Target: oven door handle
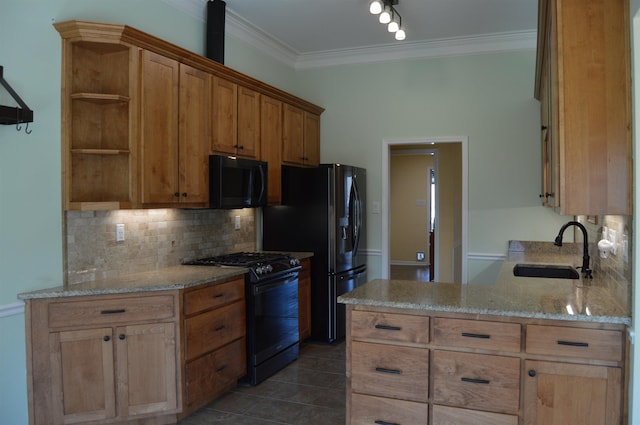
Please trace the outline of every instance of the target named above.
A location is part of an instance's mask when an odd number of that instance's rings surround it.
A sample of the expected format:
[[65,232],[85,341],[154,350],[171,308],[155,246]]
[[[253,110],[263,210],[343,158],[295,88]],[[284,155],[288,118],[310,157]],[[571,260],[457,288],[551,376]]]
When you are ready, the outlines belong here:
[[252,285],[253,287],[253,294],[256,295],[260,294],[275,288],[293,283],[297,283],[298,277],[298,273],[293,273],[279,278],[275,281],[271,283],[260,284],[260,283]]

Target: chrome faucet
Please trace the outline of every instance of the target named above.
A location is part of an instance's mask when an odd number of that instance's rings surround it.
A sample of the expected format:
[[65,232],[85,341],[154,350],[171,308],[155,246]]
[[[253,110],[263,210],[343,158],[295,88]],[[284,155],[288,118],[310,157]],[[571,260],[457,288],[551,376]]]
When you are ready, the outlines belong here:
[[592,278],[592,271],[589,267],[590,258],[588,252],[588,239],[587,232],[584,226],[580,223],[576,221],[569,221],[561,227],[559,232],[554,241],[554,245],[561,247],[562,245],[562,240],[564,231],[570,226],[575,226],[579,227],[582,232],[583,236],[583,261],[581,269],[585,276],[585,278]]

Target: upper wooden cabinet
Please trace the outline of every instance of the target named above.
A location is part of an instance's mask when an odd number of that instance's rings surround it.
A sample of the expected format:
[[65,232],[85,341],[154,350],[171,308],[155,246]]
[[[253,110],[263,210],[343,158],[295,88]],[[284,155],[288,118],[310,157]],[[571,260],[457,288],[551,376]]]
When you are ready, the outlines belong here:
[[260,95],[256,91],[240,86],[222,78],[215,77],[213,85],[213,126],[211,150],[215,153],[227,154],[255,158],[259,156],[260,144]]
[[283,135],[283,116],[282,112],[284,104],[280,101],[267,96],[261,96],[261,106],[260,110],[261,118],[261,160],[268,162],[268,203],[271,205],[277,205],[281,203],[281,175],[282,153],[283,145],[282,141]]
[[[63,55],[62,68],[62,144],[63,208],[81,210],[131,208],[136,198],[135,177],[136,147],[135,143],[136,101],[137,84],[134,77],[137,70],[137,49],[125,43],[106,43],[65,39],[62,46]],[[67,31],[65,23],[55,25],[59,31]]]
[[631,183],[632,163],[631,152],[630,63],[628,1],[622,0],[539,0],[538,42],[535,95],[541,102],[541,133],[543,165],[543,183],[541,196],[544,204],[565,215],[578,215],[631,214]]
[[208,159],[210,84],[210,76],[206,73],[149,51],[142,51],[141,94],[141,128],[140,147],[141,201],[143,206],[170,206],[174,205],[202,207],[208,204]]
[[[279,170],[281,165],[283,113],[272,117],[273,110],[268,113],[267,123],[262,108],[262,97],[294,108],[301,113],[293,138],[303,147],[300,156],[309,159],[289,161],[299,165],[313,165],[318,163],[319,142],[319,118],[322,108],[204,57],[127,26],[84,21],[68,21],[54,24],[63,40],[62,82],[63,209],[84,210],[169,207],[202,207],[208,205],[208,155],[213,152],[263,159],[269,162],[269,169]],[[264,159],[262,149],[268,143],[267,151],[280,151],[273,163],[269,152]],[[279,200],[279,178],[270,198]],[[261,142],[267,133],[267,141]]]
[[284,105],[283,116],[283,153],[282,162],[290,164],[308,166],[317,166],[319,163],[319,146],[320,134],[319,115],[310,113],[302,110],[292,105]]

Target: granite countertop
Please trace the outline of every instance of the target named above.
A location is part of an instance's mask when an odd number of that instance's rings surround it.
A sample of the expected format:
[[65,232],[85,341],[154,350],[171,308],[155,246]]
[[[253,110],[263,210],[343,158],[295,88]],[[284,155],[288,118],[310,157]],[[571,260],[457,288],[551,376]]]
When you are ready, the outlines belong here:
[[340,296],[337,301],[346,304],[425,310],[440,312],[483,314],[531,318],[612,323],[630,325],[630,311],[619,303],[612,294],[606,278],[596,276],[592,279],[556,279],[517,277],[513,276],[513,266],[519,262],[570,265],[581,265],[582,254],[569,244],[567,248],[551,250],[542,249],[510,250],[506,257],[496,282],[492,284],[433,283],[425,282],[379,279],[371,281],[349,293]]
[[[107,279],[103,279],[72,285],[68,287],[60,286],[18,294],[18,298],[23,300],[34,299],[116,294],[169,290],[184,289],[233,277],[243,275],[250,270],[244,267],[179,265],[151,271],[129,274]],[[312,252],[291,252],[290,254],[300,260],[313,256]]]

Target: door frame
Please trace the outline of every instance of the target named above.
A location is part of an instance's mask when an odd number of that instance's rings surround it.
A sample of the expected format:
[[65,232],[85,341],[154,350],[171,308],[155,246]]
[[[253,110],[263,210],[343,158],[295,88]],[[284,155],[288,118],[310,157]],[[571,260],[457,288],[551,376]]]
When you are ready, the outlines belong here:
[[453,143],[461,143],[462,176],[461,213],[461,263],[461,282],[455,282],[466,284],[468,279],[467,255],[468,249],[468,136],[444,136],[442,137],[390,139],[383,139],[382,160],[382,228],[381,241],[382,245],[381,256],[381,277],[389,280],[390,272],[390,189],[390,167],[391,147],[395,145],[413,145],[417,149],[427,149],[434,144]]

